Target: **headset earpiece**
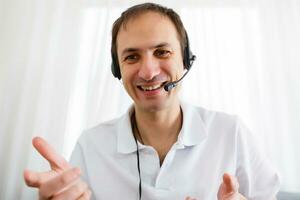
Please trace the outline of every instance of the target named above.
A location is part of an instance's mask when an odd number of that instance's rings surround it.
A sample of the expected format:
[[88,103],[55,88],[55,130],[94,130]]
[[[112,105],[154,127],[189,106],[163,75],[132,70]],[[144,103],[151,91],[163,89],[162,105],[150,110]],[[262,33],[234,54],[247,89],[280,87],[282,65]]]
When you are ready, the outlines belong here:
[[186,46],[184,50],[183,60],[184,66],[185,69],[189,70],[191,67],[196,57],[197,56],[193,55],[192,51],[190,50],[189,39],[187,33],[188,32],[185,32],[186,36]]
[[111,52],[112,61],[111,68],[112,73],[114,77],[119,79],[120,81],[121,77],[121,74],[119,65],[117,56],[113,54],[115,53]]

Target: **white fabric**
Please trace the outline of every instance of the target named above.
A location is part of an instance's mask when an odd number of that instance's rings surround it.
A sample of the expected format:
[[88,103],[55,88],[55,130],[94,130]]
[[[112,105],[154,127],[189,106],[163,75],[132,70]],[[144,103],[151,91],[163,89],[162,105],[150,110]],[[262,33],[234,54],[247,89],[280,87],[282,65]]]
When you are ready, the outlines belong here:
[[[188,196],[203,200],[210,200],[217,199],[217,192],[222,180],[222,175],[226,172],[236,176],[240,185],[240,192],[250,200],[272,200],[279,189],[279,178],[249,131],[243,125],[237,117],[218,112],[209,111],[201,108],[197,108],[186,104],[182,104],[183,118],[183,125],[177,140],[168,153],[160,168],[159,157],[154,148],[139,143],[142,186],[142,200],[183,200]],[[131,129],[129,111],[123,117],[99,125],[86,131],[80,138],[71,157],[71,164],[83,168],[84,178],[92,189],[95,200],[110,199],[114,200],[121,199],[132,200],[138,198],[138,176],[136,152],[137,148]]]

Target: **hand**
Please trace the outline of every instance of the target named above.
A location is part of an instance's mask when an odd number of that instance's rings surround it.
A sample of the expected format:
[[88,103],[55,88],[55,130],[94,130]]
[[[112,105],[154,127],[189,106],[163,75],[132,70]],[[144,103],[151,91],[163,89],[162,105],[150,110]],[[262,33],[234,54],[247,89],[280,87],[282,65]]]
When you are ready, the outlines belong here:
[[38,152],[50,163],[51,170],[47,172],[35,172],[27,170],[24,171],[24,179],[27,185],[31,187],[39,188],[39,200],[45,200],[49,199],[58,200],[62,199],[79,200],[90,199],[91,195],[91,192],[88,187],[87,184],[80,179],[80,175],[81,173],[79,168],[72,168],[70,164],[61,156],[55,152],[55,151],[46,141],[39,137],[35,137],[32,141],[33,145]]
[[188,196],[188,197],[185,198],[185,200],[196,200],[196,199]]
[[218,195],[218,200],[246,200],[246,198],[238,192],[239,184],[237,180],[234,176],[228,175],[230,174],[225,173],[223,176],[223,181],[219,188]]

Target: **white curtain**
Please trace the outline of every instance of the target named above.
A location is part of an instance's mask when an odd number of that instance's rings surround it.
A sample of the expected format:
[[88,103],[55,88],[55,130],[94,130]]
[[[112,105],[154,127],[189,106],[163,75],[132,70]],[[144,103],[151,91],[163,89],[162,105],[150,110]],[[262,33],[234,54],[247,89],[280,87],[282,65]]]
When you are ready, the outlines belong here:
[[[0,0],[0,175],[0,199],[33,199],[36,191],[25,186],[22,174],[24,169],[28,168],[39,171],[48,170],[48,165],[35,151],[31,145],[31,137],[38,135],[44,137],[63,155],[68,158],[76,141],[82,130],[122,114],[132,102],[124,90],[121,82],[113,78],[110,72],[110,39],[111,25],[124,9],[132,5],[144,1],[56,0]],[[210,0],[196,1],[188,0],[183,2],[165,1],[154,1],[174,8],[181,16],[188,32],[192,50],[197,56],[197,60],[183,83],[181,95],[184,100],[203,107],[239,115],[259,138],[270,158],[281,174],[283,191],[300,191],[300,156],[300,134],[300,68],[300,1],[296,0],[232,0],[214,1]]]

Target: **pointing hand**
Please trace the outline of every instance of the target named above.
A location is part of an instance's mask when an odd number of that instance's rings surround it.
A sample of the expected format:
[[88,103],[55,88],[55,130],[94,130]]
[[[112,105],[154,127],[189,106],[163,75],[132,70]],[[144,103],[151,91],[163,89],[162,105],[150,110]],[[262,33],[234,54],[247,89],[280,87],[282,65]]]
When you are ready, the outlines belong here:
[[81,172],[79,168],[73,168],[63,157],[56,153],[54,149],[43,139],[39,137],[35,137],[32,141],[33,145],[38,152],[50,163],[51,170],[47,172],[36,172],[28,170],[24,170],[24,180],[28,186],[37,188],[39,191],[39,199],[41,200],[54,199],[52,200],[64,199],[77,200],[90,199],[91,195],[91,191],[89,189],[87,184],[80,179]]

